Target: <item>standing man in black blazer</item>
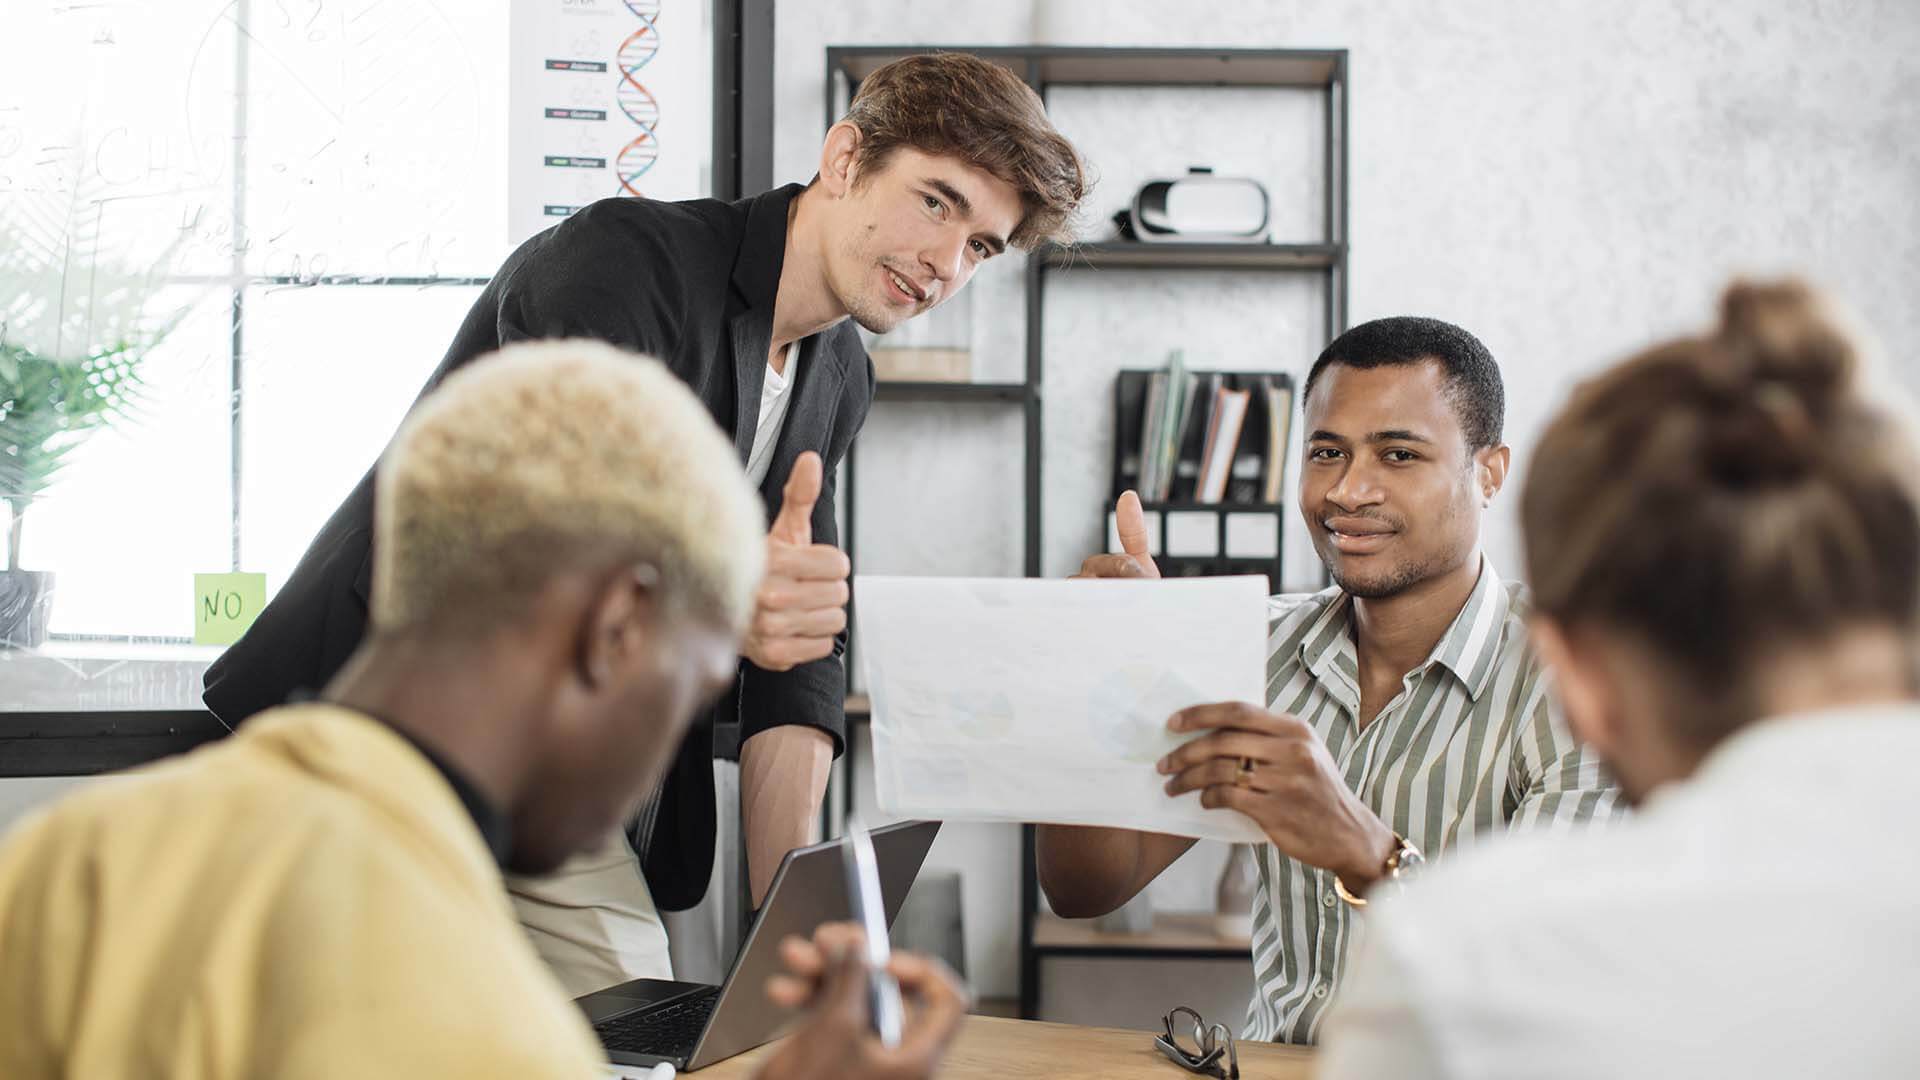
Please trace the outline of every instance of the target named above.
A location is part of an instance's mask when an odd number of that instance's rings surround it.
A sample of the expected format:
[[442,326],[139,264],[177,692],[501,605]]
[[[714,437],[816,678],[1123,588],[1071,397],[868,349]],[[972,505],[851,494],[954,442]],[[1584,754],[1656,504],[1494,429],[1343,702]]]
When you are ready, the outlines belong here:
[[[881,333],[958,293],[981,263],[1007,249],[1063,237],[1087,186],[1078,153],[1048,122],[1037,94],[1007,70],[962,53],[902,59],[875,72],[824,141],[816,178],[734,203],[607,198],[526,242],[494,274],[423,393],[471,359],[521,339],[585,336],[657,356],[696,392],[734,443],[770,517],[768,573],[735,685],[716,709],[741,724],[741,793],[753,902],[760,903],[784,852],[809,841],[832,759],[844,746],[846,557],[837,548],[833,474],[870,410],[876,376],[849,320]],[[576,994],[630,978],[666,975],[666,942],[654,908],[688,908],[702,897],[711,873],[714,815],[711,722],[689,735],[666,782],[629,832],[549,879],[514,883],[521,919],[568,990]],[[260,620],[206,673],[205,702],[228,724],[325,684],[358,644],[366,627],[374,478],[371,471],[325,525]]]

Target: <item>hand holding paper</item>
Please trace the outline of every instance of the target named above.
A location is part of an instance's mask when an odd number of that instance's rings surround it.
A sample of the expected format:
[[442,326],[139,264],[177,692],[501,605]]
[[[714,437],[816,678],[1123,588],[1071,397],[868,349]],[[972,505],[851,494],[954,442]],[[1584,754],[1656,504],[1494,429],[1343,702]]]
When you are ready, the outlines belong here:
[[1172,718],[1174,730],[1195,735],[1157,764],[1169,796],[1198,792],[1203,806],[1238,810],[1258,825],[1266,838],[1284,853],[1304,863],[1334,871],[1350,889],[1363,891],[1378,878],[1397,842],[1391,828],[1350,789],[1326,745],[1306,722],[1243,702],[1204,705],[1183,710]]

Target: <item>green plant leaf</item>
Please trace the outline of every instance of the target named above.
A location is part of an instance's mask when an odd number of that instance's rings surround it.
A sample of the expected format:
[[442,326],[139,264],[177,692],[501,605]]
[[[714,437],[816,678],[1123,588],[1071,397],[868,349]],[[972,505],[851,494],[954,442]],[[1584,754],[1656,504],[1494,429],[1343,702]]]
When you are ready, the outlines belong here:
[[[100,228],[107,196],[103,182],[75,157],[43,161],[41,181],[0,203],[0,494],[18,513],[51,485],[90,433],[134,414],[143,399],[142,365],[148,353],[176,327],[188,308],[157,312],[154,301],[181,242],[179,237],[154,259],[108,250]],[[9,535],[9,565],[17,565],[19,529]]]

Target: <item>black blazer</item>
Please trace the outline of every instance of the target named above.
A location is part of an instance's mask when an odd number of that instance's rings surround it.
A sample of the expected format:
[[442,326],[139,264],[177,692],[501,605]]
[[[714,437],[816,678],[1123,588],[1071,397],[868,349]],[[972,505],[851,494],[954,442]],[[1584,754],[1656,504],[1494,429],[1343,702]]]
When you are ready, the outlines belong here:
[[[696,392],[723,430],[732,432],[743,465],[754,438],[791,202],[803,188],[792,185],[735,203],[706,200],[672,203],[622,198],[599,201],[525,243],[507,259],[464,320],[445,358],[422,392],[427,394],[451,371],[507,343],[528,339],[586,336],[657,356]],[[318,691],[339,670],[365,634],[370,586],[374,471],[370,470],[320,531],[286,583],[248,632],[207,670],[204,701],[219,718],[232,725],[301,691]],[[779,674],[765,671],[743,659],[733,689],[690,731],[667,776],[644,864],[651,891],[662,909],[682,909],[700,901],[710,876],[715,829],[711,729],[717,717],[738,718],[741,739],[783,723],[812,726],[830,734],[837,756],[845,743],[843,632],[832,656]],[[867,416],[874,393],[874,370],[851,324],[847,320],[798,344],[798,378],[762,494],[771,521],[794,460],[806,449],[823,454],[826,481],[812,518],[815,541],[836,544],[835,470]]]

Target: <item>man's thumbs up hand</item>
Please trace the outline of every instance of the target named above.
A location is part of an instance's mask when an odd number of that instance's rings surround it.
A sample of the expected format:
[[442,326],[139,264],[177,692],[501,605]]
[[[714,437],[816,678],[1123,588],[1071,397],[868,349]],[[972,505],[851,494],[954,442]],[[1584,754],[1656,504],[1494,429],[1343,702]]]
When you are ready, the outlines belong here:
[[1116,529],[1124,553],[1096,555],[1085,560],[1075,578],[1159,578],[1160,574],[1149,552],[1147,527],[1142,506],[1137,494],[1130,490],[1123,493],[1116,504]]
[[784,487],[782,505],[770,531],[771,537],[793,545],[806,546],[812,543],[812,514],[823,485],[823,465],[820,455],[809,450],[798,457]]
[[773,671],[784,671],[831,654],[835,636],[845,628],[850,564],[845,554],[831,545],[812,543],[812,515],[823,488],[824,470],[820,454],[809,451],[797,458],[783,491],[783,502],[768,534],[767,572],[756,598],[756,609],[742,651],[756,666]]

